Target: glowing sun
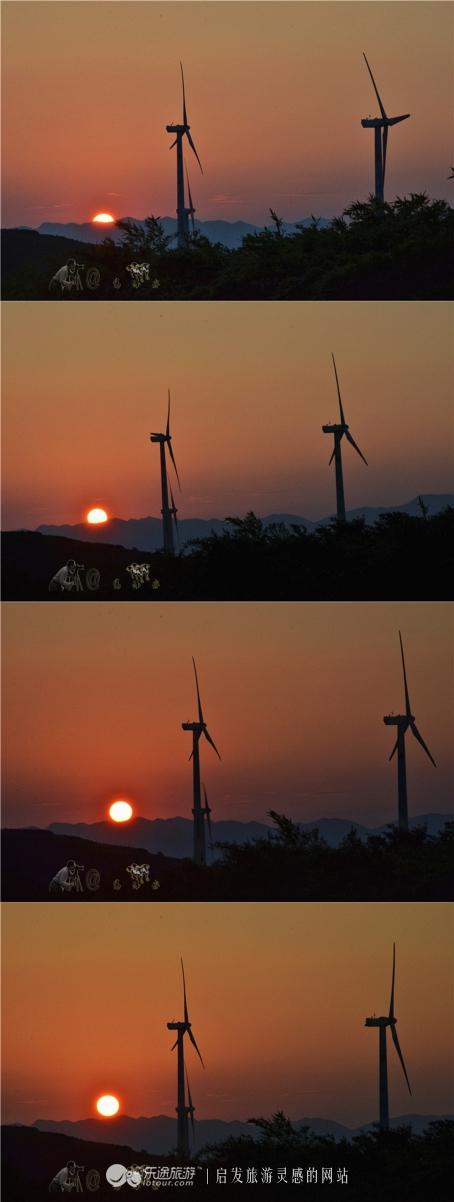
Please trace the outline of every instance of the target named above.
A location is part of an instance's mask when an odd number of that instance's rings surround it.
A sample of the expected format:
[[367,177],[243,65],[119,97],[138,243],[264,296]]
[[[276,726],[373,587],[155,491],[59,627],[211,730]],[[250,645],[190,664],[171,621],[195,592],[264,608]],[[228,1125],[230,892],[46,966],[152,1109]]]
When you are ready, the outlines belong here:
[[106,511],[102,508],[97,508],[97,507],[89,510],[86,517],[86,521],[90,524],[100,524],[104,523],[108,521],[108,515]]
[[95,215],[92,219],[93,223],[104,224],[109,224],[114,223],[115,219],[112,215],[103,212]]
[[109,814],[112,820],[116,822],[121,823],[129,821],[133,814],[133,809],[130,803],[124,800],[117,800],[110,805]]
[[103,1117],[111,1117],[118,1113],[120,1104],[118,1098],[112,1095],[101,1095],[96,1102],[96,1108],[99,1114]]

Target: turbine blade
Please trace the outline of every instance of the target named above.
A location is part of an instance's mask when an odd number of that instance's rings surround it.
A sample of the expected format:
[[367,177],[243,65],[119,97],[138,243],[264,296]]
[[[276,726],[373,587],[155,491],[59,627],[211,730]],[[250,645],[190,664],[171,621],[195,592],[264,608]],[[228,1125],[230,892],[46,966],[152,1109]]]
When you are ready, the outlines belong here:
[[347,439],[357,452],[367,467],[368,466],[367,461],[352,436],[349,430],[346,430],[345,433]]
[[221,760],[221,757],[215,744],[207,729],[205,727],[203,732],[205,737],[211,746],[212,746],[216,753],[219,759]]
[[185,94],[185,86],[183,69],[181,59],[180,61],[180,65],[182,85],[183,109],[183,124],[187,127],[187,116]]
[[415,738],[421,745],[434,766],[437,767],[436,763],[431,754],[428,748],[418,730],[414,722],[410,724],[411,731]]
[[205,1067],[201,1054],[194,1036],[191,1028],[188,1028],[188,1034],[190,1039],[198,1055],[203,1067]]
[[405,662],[403,648],[402,637],[399,629],[399,637],[402,663],[404,683],[405,699],[406,709],[406,713],[407,717],[411,718],[411,707],[410,703],[408,687],[407,682]]
[[402,122],[410,117],[410,114],[403,114],[405,115],[400,115],[393,118],[387,118],[387,125],[395,125]]
[[406,1081],[409,1092],[411,1095],[411,1089],[405,1065],[398,1038],[395,1026],[391,1025],[391,1031],[392,1039],[394,1043],[403,1071]]
[[176,138],[169,148],[169,150],[173,149],[176,145],[177,144],[177,140]]
[[186,1069],[186,1081],[188,1097],[188,1107],[190,1115],[193,1138],[195,1137],[194,1122],[194,1108],[191,1095],[188,1074]]
[[198,709],[198,715],[200,724],[204,726],[204,721],[202,708],[201,704],[199,686],[196,666],[195,661],[193,656],[192,659],[194,670],[196,686],[197,697]]
[[194,213],[194,208],[192,198],[188,171],[186,166],[186,177],[188,193],[190,211]]
[[393,943],[393,957],[392,978],[389,1013],[389,1018],[394,1020],[394,998],[395,976],[395,943]]
[[184,967],[183,962],[181,957],[181,963],[183,983],[184,1008],[184,1020],[187,1025],[189,1021],[187,1002],[186,991],[185,978]]
[[168,389],[168,409],[166,429],[166,436],[168,440],[170,437],[170,412],[171,402],[170,393],[170,389]]
[[334,369],[338,396],[340,412],[341,420],[342,425],[346,425],[342,404],[340,389],[337,371],[336,365],[333,352],[332,355]]
[[181,485],[177,467],[172,447],[170,438],[168,436],[167,441],[167,446],[170,457],[172,461],[175,472],[179,486],[181,491]]
[[208,800],[207,793],[205,785],[203,785],[205,802],[205,810],[208,832],[209,840],[211,848],[213,848],[213,839],[211,823],[211,809],[209,805]]
[[392,759],[398,747],[398,740],[396,740],[396,742],[392,751],[389,757],[389,761]]
[[386,125],[383,131],[383,154],[382,158],[383,166],[383,184],[385,183],[386,167],[387,146],[388,142],[388,126]]
[[178,1037],[171,1049],[172,1050],[173,1050],[177,1047],[178,1041]]
[[185,133],[192,150],[197,160],[202,174],[203,174],[203,169],[194,143],[191,135],[188,128],[186,128]]
[[172,510],[172,515],[173,517],[177,538],[179,533],[179,526],[177,516],[177,510],[174,499],[172,489],[170,486],[170,491]]
[[367,68],[369,72],[374,89],[378,102],[383,119],[387,120],[387,115],[384,108],[369,64],[366,56],[363,51],[363,56],[365,60]]
[[329,465],[330,465],[335,455],[335,448],[334,448],[331,456],[329,461]]

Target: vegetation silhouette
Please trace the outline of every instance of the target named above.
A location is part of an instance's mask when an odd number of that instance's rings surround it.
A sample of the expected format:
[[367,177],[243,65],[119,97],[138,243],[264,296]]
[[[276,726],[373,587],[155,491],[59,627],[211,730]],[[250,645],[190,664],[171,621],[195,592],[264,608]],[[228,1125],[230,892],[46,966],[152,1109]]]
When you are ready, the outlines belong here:
[[[401,512],[385,512],[369,527],[362,517],[345,523],[333,521],[312,531],[298,525],[265,525],[252,511],[244,517],[228,516],[225,532],[188,543],[177,556],[126,548],[107,543],[94,543],[26,531],[8,532],[3,535],[3,597],[10,600],[151,600],[430,600],[451,599],[453,590],[454,509],[450,507],[434,515],[411,516]],[[82,558],[87,569],[97,567],[101,575],[99,590],[49,594],[49,579],[69,558]],[[132,589],[126,566],[133,560],[150,565],[150,584],[137,590]],[[155,579],[160,585],[153,593],[151,582]],[[117,577],[121,587],[112,584]]]
[[[454,1140],[454,1122],[444,1119],[430,1122],[423,1134],[415,1135],[409,1125],[382,1131],[378,1125],[355,1136],[350,1140],[317,1135],[307,1126],[297,1129],[280,1110],[271,1119],[259,1118],[250,1119],[261,1133],[258,1141],[252,1137],[231,1138],[221,1144],[208,1146],[198,1155],[201,1161],[214,1169],[222,1165],[229,1170],[229,1179],[234,1168],[242,1169],[244,1185],[233,1184],[222,1187],[223,1196],[236,1197],[240,1187],[242,1197],[260,1197],[261,1168],[272,1169],[272,1184],[263,1184],[263,1190],[273,1190],[273,1196],[284,1194],[292,1180],[292,1169],[302,1167],[304,1188],[309,1184],[311,1193],[348,1198],[356,1202],[427,1202],[428,1197],[436,1198],[438,1202],[447,1202],[452,1197]],[[259,1185],[245,1183],[249,1166],[257,1167]],[[333,1183],[322,1186],[322,1168],[333,1166]],[[277,1168],[287,1167],[287,1184],[277,1185]],[[348,1170],[348,1184],[337,1182],[337,1168]],[[317,1178],[307,1181],[307,1169],[317,1169]]]
[[[362,840],[352,829],[337,847],[329,846],[316,829],[306,833],[282,813],[269,812],[275,827],[265,837],[241,844],[215,844],[213,863],[200,867],[190,859],[178,859],[134,846],[115,845],[34,828],[4,829],[2,841],[2,894],[4,901],[47,901],[51,904],[108,901],[216,901],[442,901],[453,900],[454,822],[446,822],[439,835],[430,837],[423,825],[404,832],[391,823],[382,834],[373,834]],[[97,868],[100,879],[96,892],[71,893],[55,898],[49,894],[49,882],[57,870],[72,859],[88,868]],[[153,893],[150,885],[134,892],[126,868],[132,861],[150,866],[150,879],[157,878],[160,891]],[[117,878],[121,889],[114,886]]]
[[[383,204],[370,195],[368,201],[354,201],[327,225],[314,215],[309,225],[298,224],[294,233],[285,233],[282,219],[271,209],[271,227],[245,236],[239,248],[229,249],[220,243],[213,244],[197,229],[186,248],[176,248],[174,239],[165,234],[160,218],[148,215],[143,226],[129,218],[116,222],[123,235],[120,245],[108,238],[96,245],[14,229],[5,231],[3,296],[7,299],[59,299],[48,288],[50,276],[64,263],[64,256],[83,256],[86,266],[97,266],[102,275],[98,290],[69,294],[72,299],[189,299],[193,300],[238,299],[450,299],[454,293],[454,211],[445,200],[430,199],[426,193],[414,193]],[[146,259],[150,267],[149,280],[136,290],[126,271],[132,256]]]

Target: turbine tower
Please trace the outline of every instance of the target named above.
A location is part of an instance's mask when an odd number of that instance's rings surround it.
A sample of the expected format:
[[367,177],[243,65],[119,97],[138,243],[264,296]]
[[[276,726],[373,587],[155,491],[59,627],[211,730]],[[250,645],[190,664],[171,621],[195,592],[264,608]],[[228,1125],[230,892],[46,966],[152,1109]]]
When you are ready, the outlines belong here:
[[335,360],[332,354],[339,404],[340,416],[340,423],[336,424],[322,425],[323,433],[334,434],[334,448],[329,463],[334,459],[335,463],[336,485],[337,517],[338,522],[345,522],[346,518],[342,460],[341,441],[344,435],[357,452],[367,467],[367,461],[360,450],[349,431],[349,427],[345,420]]
[[183,148],[183,139],[185,135],[203,174],[203,169],[194,143],[190,131],[190,127],[187,117],[183,68],[180,61],[182,88],[182,122],[166,125],[167,132],[177,135],[170,148],[177,147],[177,241],[179,249],[187,246],[189,239],[189,229],[188,216],[192,208],[192,200],[190,199],[190,209],[186,209],[185,199]]
[[196,666],[193,658],[198,711],[198,721],[182,723],[183,730],[192,732],[193,744],[191,755],[193,762],[193,833],[194,837],[193,850],[194,862],[199,865],[206,865],[206,835],[205,822],[208,827],[208,832],[211,841],[210,809],[205,791],[205,806],[202,806],[201,797],[201,783],[199,742],[202,734],[213,748],[220,760],[221,758],[214,742],[210,735],[203,717]]
[[[192,1031],[188,1011],[183,960],[181,964],[183,983],[183,1001],[184,1017],[182,1021],[167,1022],[167,1028],[177,1032],[177,1037],[171,1051],[177,1048],[177,1142],[178,1154],[187,1160],[189,1156],[189,1145],[188,1118],[190,1115],[193,1131],[194,1127],[193,1117],[195,1109],[193,1105],[189,1087],[189,1081],[185,1069],[184,1046],[184,1036],[187,1034],[196,1051],[203,1066],[203,1060]],[[188,1102],[186,1102],[185,1075],[187,1086]]]
[[363,54],[377,99],[381,114],[380,118],[369,118],[361,120],[361,125],[365,128],[373,128],[375,132],[375,197],[380,203],[384,203],[384,192],[388,136],[389,127],[400,123],[409,118],[411,114],[406,114],[389,118],[386,113],[382,102],[369,64],[365,54]]
[[411,1089],[396,1030],[397,1021],[394,1011],[395,961],[395,944],[393,944],[393,961],[391,991],[389,1012],[387,1016],[365,1018],[365,1027],[378,1027],[379,1031],[379,1125],[382,1130],[387,1130],[389,1126],[389,1108],[387,1062],[387,1038],[386,1034],[387,1028],[391,1027],[391,1036],[402,1067],[409,1092],[411,1095]]
[[[172,447],[172,440],[170,430],[170,389],[168,395],[168,409],[166,429],[165,433],[154,432],[150,434],[150,442],[159,444],[160,450],[161,485],[162,501],[163,537],[164,551],[172,556],[175,552],[173,522],[175,526],[175,532],[178,533],[177,512],[172,491],[168,480],[166,456],[166,446],[176,474],[179,487],[181,487]],[[170,492],[170,504],[169,501],[169,490]]]
[[411,712],[401,631],[399,636],[403,674],[405,701],[405,715],[388,715],[383,718],[385,726],[397,726],[397,738],[389,759],[391,761],[397,749],[398,783],[398,823],[401,830],[408,831],[408,816],[406,766],[405,735],[409,728],[415,738],[421,745],[434,766],[436,767],[435,762],[416,726],[415,719]]

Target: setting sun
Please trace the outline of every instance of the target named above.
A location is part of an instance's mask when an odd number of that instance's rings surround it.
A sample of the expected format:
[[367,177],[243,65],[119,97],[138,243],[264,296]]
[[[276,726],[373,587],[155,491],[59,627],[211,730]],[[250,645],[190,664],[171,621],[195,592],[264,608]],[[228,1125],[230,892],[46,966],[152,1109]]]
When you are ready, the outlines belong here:
[[129,821],[133,814],[133,808],[129,802],[122,800],[118,800],[113,802],[109,809],[109,814],[112,820],[119,823]]
[[105,224],[109,224],[114,223],[115,220],[113,216],[107,213],[100,213],[95,215],[93,219],[93,223]]
[[102,524],[108,520],[108,514],[104,509],[100,508],[92,508],[87,514],[86,520],[90,524]]
[[111,1117],[118,1113],[120,1104],[118,1099],[112,1095],[101,1095],[96,1102],[96,1108],[99,1114],[104,1117]]

